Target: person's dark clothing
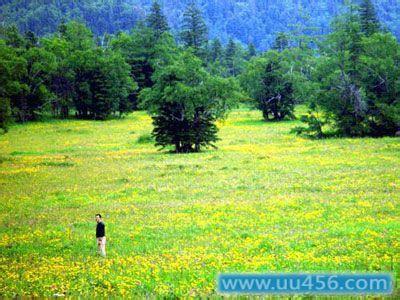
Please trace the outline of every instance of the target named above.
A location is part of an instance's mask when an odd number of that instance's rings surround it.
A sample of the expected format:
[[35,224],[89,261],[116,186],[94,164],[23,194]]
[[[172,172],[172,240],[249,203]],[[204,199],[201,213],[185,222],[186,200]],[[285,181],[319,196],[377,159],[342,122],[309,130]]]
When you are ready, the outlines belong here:
[[97,222],[96,233],[96,238],[103,237],[105,236],[105,225],[102,221],[98,223]]

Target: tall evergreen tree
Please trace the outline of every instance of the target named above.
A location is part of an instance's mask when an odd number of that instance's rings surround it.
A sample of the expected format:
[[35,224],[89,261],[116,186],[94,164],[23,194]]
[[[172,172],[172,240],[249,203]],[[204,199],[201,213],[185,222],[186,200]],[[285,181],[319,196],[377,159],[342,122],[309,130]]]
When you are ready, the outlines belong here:
[[36,47],[38,43],[38,39],[35,34],[32,31],[28,31],[26,32],[25,33],[26,47],[29,48]]
[[371,36],[372,34],[376,33],[380,30],[381,26],[376,13],[374,5],[371,0],[363,0],[360,6],[360,12],[361,24],[363,33],[367,35],[367,36]]
[[166,18],[162,11],[161,7],[157,0],[152,3],[152,5],[150,9],[150,13],[147,18],[146,21],[148,27],[152,29],[157,39],[165,32],[169,31],[169,26]]
[[68,27],[64,18],[63,18],[58,26],[56,31],[60,37],[65,36],[68,29]]
[[274,44],[272,48],[280,52],[288,48],[289,46],[289,39],[287,34],[283,32],[279,32],[275,40]]
[[247,61],[248,60],[257,55],[257,51],[255,47],[254,43],[251,42],[248,46],[246,57]]
[[237,48],[235,43],[231,37],[226,47],[225,54],[225,62],[228,73],[229,76],[233,76],[237,75],[236,72],[235,64],[235,60]]
[[210,58],[211,62],[221,62],[223,54],[223,50],[222,45],[219,39],[217,38],[215,38],[212,42],[210,48]]
[[208,39],[208,30],[200,10],[193,1],[187,7],[183,15],[183,22],[181,34],[182,41],[187,48],[192,47],[196,55],[204,59],[205,53],[205,49],[207,45]]

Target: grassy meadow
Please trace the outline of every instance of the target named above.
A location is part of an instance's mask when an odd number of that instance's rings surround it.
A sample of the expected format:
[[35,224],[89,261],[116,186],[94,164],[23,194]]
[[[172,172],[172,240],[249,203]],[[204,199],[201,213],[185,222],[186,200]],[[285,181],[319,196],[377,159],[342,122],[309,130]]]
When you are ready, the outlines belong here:
[[[13,126],[8,134],[0,136],[0,296],[26,295],[49,296],[56,294],[98,296],[156,295],[161,296],[204,296],[216,293],[216,275],[221,272],[352,271],[393,271],[396,279],[400,280],[400,138],[379,138],[310,140],[288,133],[299,121],[263,122],[260,112],[242,108],[232,112],[226,120],[220,123],[218,150],[210,149],[201,153],[177,155],[158,151],[149,136],[152,130],[151,119],[143,112],[135,112],[124,119],[101,122],[76,120],[39,122]],[[96,256],[94,213],[103,213],[107,234],[107,259]]]

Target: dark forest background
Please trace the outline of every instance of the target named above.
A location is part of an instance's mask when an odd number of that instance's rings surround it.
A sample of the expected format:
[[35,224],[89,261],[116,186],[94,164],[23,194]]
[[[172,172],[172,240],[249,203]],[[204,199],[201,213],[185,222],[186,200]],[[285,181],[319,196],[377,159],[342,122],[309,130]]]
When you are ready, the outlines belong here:
[[[217,37],[225,44],[231,37],[245,44],[254,43],[258,49],[265,50],[272,45],[278,32],[291,32],[295,34],[319,35],[329,33],[329,25],[333,17],[341,13],[346,2],[345,0],[200,0],[196,2],[202,12],[208,28],[210,39]],[[62,0],[17,0],[0,0],[0,24],[16,23],[22,32],[31,31],[41,36],[55,32],[60,22],[72,19],[78,20],[86,24],[96,36],[116,33],[120,31],[128,31],[140,20],[146,19],[152,0]],[[398,38],[400,37],[400,0],[373,0],[378,16],[384,26],[388,29]],[[160,1],[173,33],[178,32],[182,23],[182,14],[186,6],[191,0],[162,0]]]

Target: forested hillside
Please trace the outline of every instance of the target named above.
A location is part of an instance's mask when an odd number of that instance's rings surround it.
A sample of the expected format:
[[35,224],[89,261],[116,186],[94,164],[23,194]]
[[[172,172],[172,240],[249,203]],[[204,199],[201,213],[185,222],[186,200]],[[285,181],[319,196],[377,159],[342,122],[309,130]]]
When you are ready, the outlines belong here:
[[[345,0],[198,0],[197,2],[203,12],[209,31],[210,38],[219,37],[225,44],[231,36],[245,44],[252,42],[260,49],[267,49],[272,43],[278,31],[290,31],[295,33],[318,34],[329,32],[329,24],[333,16],[339,12]],[[130,30],[138,20],[144,19],[152,0],[99,0],[95,1],[81,0],[52,1],[3,0],[0,9],[0,19],[2,23],[16,23],[22,31],[30,30],[40,35],[54,32],[61,20],[77,19],[85,22],[97,36],[107,33],[113,33],[123,30]],[[400,36],[400,2],[396,0],[374,0],[380,20],[399,38]],[[171,27],[174,32],[179,30],[182,20],[182,12],[190,0],[160,0]]]

